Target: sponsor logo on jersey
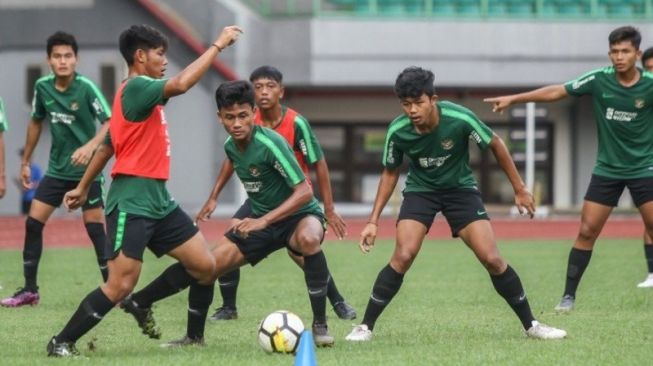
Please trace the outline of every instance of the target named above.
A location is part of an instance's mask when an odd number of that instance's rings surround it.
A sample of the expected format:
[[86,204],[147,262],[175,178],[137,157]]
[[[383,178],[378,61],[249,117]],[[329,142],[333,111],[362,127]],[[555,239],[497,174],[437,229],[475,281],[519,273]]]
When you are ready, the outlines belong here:
[[95,98],[92,104],[93,109],[94,108],[96,115],[99,115],[103,113],[104,111],[102,106],[98,98]]
[[387,152],[386,161],[388,164],[393,164],[395,163],[395,159],[393,154],[394,142],[395,141],[390,141],[389,145],[388,143],[388,148]]
[[477,143],[477,144],[481,142],[482,141],[480,136],[476,131],[472,131],[470,134],[469,138]]
[[275,161],[274,166],[274,167],[285,179],[287,176],[287,175],[284,169],[280,163],[279,161]]
[[260,171],[259,170],[256,166],[252,165],[249,168],[249,173],[254,177],[258,177],[260,175]]
[[79,109],[79,105],[78,102],[74,101],[70,104],[69,108],[73,111],[77,111]]
[[591,75],[584,79],[576,80],[572,83],[572,87],[573,89],[577,89],[584,85],[585,84],[595,79],[595,75]]
[[636,98],[634,104],[635,108],[640,109],[644,107],[645,105],[645,101],[642,99],[640,98]]
[[613,108],[607,108],[605,117],[607,120],[611,120],[625,122],[629,122],[636,118],[637,116],[637,112],[629,112],[616,110]]
[[70,114],[55,112],[50,112],[50,115],[51,123],[55,124],[58,123],[62,123],[70,125],[71,124],[75,121],[75,116]]
[[454,147],[454,142],[450,139],[446,139],[441,141],[441,145],[444,150],[449,150]]
[[251,192],[253,193],[260,192],[262,186],[262,182],[260,181],[255,181],[251,182],[243,182],[243,185],[246,192]]
[[45,101],[45,105],[48,106],[54,103],[56,101],[52,99],[53,100],[47,100]]
[[614,94],[607,93],[603,92],[605,93],[602,93],[602,98],[606,99],[613,98],[614,98]]
[[307,147],[305,142],[302,138],[299,142],[300,148],[301,151],[304,156],[308,156]]
[[445,156],[432,158],[433,157],[422,157],[418,159],[420,167],[424,168],[439,167],[443,165],[447,159],[451,157],[451,154]]

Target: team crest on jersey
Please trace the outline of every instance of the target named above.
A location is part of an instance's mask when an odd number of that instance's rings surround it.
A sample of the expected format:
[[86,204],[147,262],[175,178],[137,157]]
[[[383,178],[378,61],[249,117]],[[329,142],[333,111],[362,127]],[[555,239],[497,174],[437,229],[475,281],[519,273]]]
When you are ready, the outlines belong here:
[[74,111],[77,111],[79,108],[79,104],[75,101],[74,101],[70,104],[69,108]]
[[642,108],[645,106],[645,101],[643,99],[639,98],[636,98],[634,104],[635,108],[641,109]]
[[445,150],[449,150],[454,147],[454,142],[450,139],[446,139],[441,141],[441,147]]
[[250,175],[252,175],[254,177],[258,177],[260,175],[260,171],[259,170],[256,166],[252,165],[248,168]]

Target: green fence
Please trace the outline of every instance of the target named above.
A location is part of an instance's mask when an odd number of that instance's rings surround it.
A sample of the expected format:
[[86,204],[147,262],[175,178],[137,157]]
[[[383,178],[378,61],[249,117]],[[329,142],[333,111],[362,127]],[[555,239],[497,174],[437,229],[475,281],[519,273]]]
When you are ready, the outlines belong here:
[[498,19],[512,18],[551,19],[613,19],[634,20],[653,19],[653,0],[406,0],[402,1],[396,0],[242,0],[250,7],[264,16],[277,17],[287,17],[308,16],[312,17],[329,16],[360,17],[432,17]]

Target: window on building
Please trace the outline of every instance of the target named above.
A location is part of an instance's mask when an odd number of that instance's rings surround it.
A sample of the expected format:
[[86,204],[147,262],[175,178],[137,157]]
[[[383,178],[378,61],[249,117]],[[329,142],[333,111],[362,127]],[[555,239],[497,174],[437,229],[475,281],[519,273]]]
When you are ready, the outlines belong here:
[[101,90],[104,96],[107,100],[112,101],[116,90],[116,69],[115,65],[109,64],[104,64],[100,66],[100,84]]
[[34,95],[34,86],[36,82],[43,74],[42,65],[28,65],[26,69],[26,86],[25,91],[26,89],[25,102],[30,105],[31,105]]

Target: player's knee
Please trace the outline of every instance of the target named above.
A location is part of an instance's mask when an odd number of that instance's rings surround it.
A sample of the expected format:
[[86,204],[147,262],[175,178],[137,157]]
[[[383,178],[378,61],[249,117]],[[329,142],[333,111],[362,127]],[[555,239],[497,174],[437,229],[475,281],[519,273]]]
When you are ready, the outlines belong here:
[[412,264],[416,257],[417,252],[409,250],[399,250],[395,252],[393,257],[393,261],[399,268],[398,268],[402,273],[408,270]]
[[212,283],[216,281],[218,276],[217,268],[215,262],[212,258],[205,258],[207,259],[195,262],[193,268],[188,270],[193,277],[203,284],[207,284]]
[[492,274],[497,274],[502,272],[505,268],[505,262],[501,256],[496,253],[492,253],[479,258],[484,267]]
[[578,235],[578,240],[586,242],[594,242],[598,236],[600,229],[595,227],[596,226],[586,223],[582,223]]
[[305,231],[297,234],[296,238],[303,255],[309,255],[314,254],[320,250],[321,235],[309,231]]
[[112,301],[117,302],[122,300],[128,296],[133,290],[136,284],[129,278],[119,278],[121,279],[110,278],[107,282],[105,286],[106,294]]

